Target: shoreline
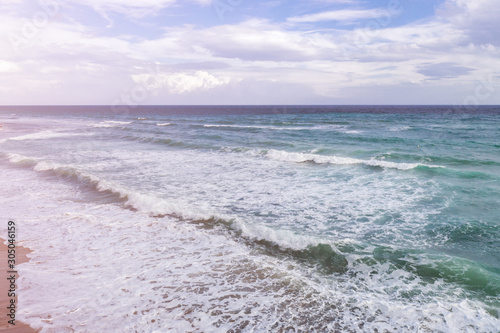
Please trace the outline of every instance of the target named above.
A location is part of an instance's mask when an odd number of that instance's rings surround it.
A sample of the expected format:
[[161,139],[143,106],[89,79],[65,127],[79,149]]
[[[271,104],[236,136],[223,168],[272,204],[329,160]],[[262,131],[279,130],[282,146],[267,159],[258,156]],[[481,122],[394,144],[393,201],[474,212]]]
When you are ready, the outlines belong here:
[[[9,304],[8,291],[9,287],[9,283],[6,277],[8,269],[8,251],[7,253],[8,248],[3,238],[0,238],[0,266],[2,271],[0,281],[0,291],[1,295],[0,300],[0,332],[13,333],[35,333],[37,331],[27,324],[20,321],[16,318],[14,326],[8,323],[9,318],[6,310]],[[16,265],[30,261],[27,255],[32,251],[28,248],[16,245]],[[18,303],[16,295],[16,306]],[[20,277],[18,273],[17,278]]]

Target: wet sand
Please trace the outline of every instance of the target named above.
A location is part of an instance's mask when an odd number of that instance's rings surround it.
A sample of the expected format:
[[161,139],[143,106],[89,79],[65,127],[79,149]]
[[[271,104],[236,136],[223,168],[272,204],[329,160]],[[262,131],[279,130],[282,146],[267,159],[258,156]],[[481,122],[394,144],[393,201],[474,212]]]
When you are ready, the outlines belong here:
[[[8,264],[8,248],[4,239],[0,238],[0,296],[0,332],[13,333],[31,333],[38,332],[28,325],[21,322],[16,318],[15,325],[7,323],[10,319],[7,315],[7,308],[9,305],[10,299],[8,296],[8,291],[10,283],[7,279],[9,274],[6,272],[9,271]],[[16,246],[16,265],[29,261],[27,254],[31,252],[29,249],[20,246]],[[18,305],[16,296],[16,298],[16,308]]]

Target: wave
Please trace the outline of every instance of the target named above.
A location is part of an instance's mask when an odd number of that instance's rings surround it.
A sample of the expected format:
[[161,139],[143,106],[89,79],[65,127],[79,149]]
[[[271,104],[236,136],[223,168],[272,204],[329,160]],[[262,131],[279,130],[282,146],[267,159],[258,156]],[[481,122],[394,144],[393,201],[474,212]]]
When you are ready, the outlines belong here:
[[[144,143],[149,143],[168,146],[173,147],[180,147],[190,149],[212,149],[217,148],[207,144],[205,145],[180,141],[175,140],[167,138],[151,137],[143,137],[132,135],[128,135],[126,136],[122,136],[121,139],[137,142]],[[158,132],[158,134],[163,134],[165,133]]]
[[[343,274],[357,267],[351,267],[347,256],[355,249],[345,249],[361,246],[350,240],[337,240],[325,239],[315,236],[300,235],[290,230],[273,229],[264,225],[254,224],[249,224],[237,217],[228,216],[178,200],[171,201],[151,195],[140,193],[121,185],[103,179],[70,165],[62,165],[51,161],[39,160],[16,154],[7,154],[8,159],[12,162],[31,166],[34,171],[50,173],[68,179],[76,181],[99,192],[105,192],[114,197],[116,203],[120,203],[126,208],[148,214],[159,218],[167,216],[181,219],[189,223],[193,223],[202,228],[214,229],[221,228],[250,247],[264,254],[280,258],[288,258],[314,268],[320,273],[328,275],[335,274]],[[470,266],[468,260],[455,258],[453,263],[457,268],[451,268],[450,262],[446,261],[438,267],[426,262],[414,262],[413,253],[404,253],[399,250],[382,247],[376,247],[373,252],[374,258],[380,264],[387,262],[403,270],[418,276],[424,281],[432,283],[438,279],[442,279],[449,283],[457,283],[470,291],[475,291],[479,280],[494,281],[492,285],[478,290],[484,290],[489,295],[493,295],[498,292],[500,287],[495,277],[482,268],[474,269],[475,273],[470,276],[463,277],[457,273],[460,267]],[[433,259],[432,263],[439,263],[442,259]],[[456,265],[456,260],[461,260],[460,265]]]
[[391,127],[389,130],[389,131],[394,132],[398,132],[410,130],[413,128],[410,126],[394,126],[396,127]]
[[[267,125],[244,125],[222,124],[206,124],[201,127],[208,128],[219,128],[233,130],[247,129],[260,130],[298,130],[296,131],[305,130],[310,130],[319,129],[323,127],[321,126],[289,126]],[[286,123],[286,125],[290,125],[290,123]],[[199,126],[198,124],[194,126]]]
[[423,282],[432,284],[439,281],[459,286],[474,293],[479,294],[479,298],[496,297],[500,292],[500,270],[494,268],[488,267],[474,261],[456,256],[452,256],[444,254],[428,253],[422,251],[394,248],[383,246],[377,246],[369,257],[369,261],[375,259],[378,263],[383,265],[389,263],[397,268],[410,273],[414,276],[418,276]]
[[82,134],[72,133],[68,133],[56,132],[48,130],[47,131],[43,131],[24,135],[15,137],[12,137],[0,140],[0,143],[3,143],[9,141],[35,140],[49,139],[63,137],[77,136]]
[[321,273],[326,275],[339,274],[347,272],[349,263],[345,256],[329,244],[319,243],[315,245],[309,245],[305,248],[301,249],[295,249],[287,247],[283,247],[273,242],[262,239],[256,241],[254,240],[250,246],[255,247],[260,247],[265,254],[271,255],[277,257],[287,257],[303,264],[313,266]]
[[414,169],[418,167],[439,168],[445,168],[444,166],[423,164],[419,163],[408,163],[384,161],[375,159],[365,160],[346,157],[330,156],[320,155],[309,153],[304,153],[288,152],[271,149],[262,151],[263,155],[271,159],[280,161],[300,163],[310,162],[318,164],[348,165],[362,164],[368,166],[404,170]]
[[48,173],[78,183],[78,186],[99,192],[105,192],[108,203],[111,196],[115,203],[123,204],[126,208],[148,214],[159,218],[167,216],[181,219],[194,223],[203,228],[213,228],[222,226],[249,245],[263,249],[269,254],[291,256],[300,261],[304,261],[319,267],[322,272],[329,274],[343,272],[348,263],[332,241],[311,236],[301,235],[289,230],[276,230],[266,226],[249,224],[236,217],[219,214],[209,208],[201,208],[180,200],[173,201],[138,192],[119,184],[105,180],[71,165],[64,165],[51,161],[36,159],[17,154],[10,153],[5,155],[11,163],[26,165],[38,172]]
[[438,162],[442,162],[450,165],[459,166],[496,166],[496,167],[500,166],[500,162],[499,162],[492,160],[467,159],[463,159],[451,156],[429,156],[428,158],[433,161]]
[[264,125],[244,125],[222,124],[210,124],[202,125],[202,127],[207,128],[217,128],[231,130],[240,130],[244,129],[255,130],[259,130],[298,131],[318,130],[327,131],[333,131],[348,134],[360,134],[364,131],[350,129],[345,126],[330,124],[313,125],[309,126],[289,126],[291,123],[287,123],[288,126]]
[[289,230],[275,229],[262,225],[248,224],[237,218],[228,219],[228,217],[224,218],[211,217],[211,218],[190,221],[200,227],[206,229],[213,229],[218,227],[222,227],[231,233],[234,238],[238,239],[249,247],[258,251],[263,254],[281,258],[285,257],[316,268],[319,272],[327,275],[346,272],[348,264],[347,260],[342,252],[339,248],[345,247],[344,243],[350,243],[350,240],[333,241],[312,236],[301,235]]
[[127,125],[132,123],[132,121],[113,121],[107,120],[109,121],[105,121],[95,124],[91,125],[92,127],[101,128],[105,128],[116,127],[122,125]]
[[6,156],[10,162],[31,167],[34,171],[51,173],[51,174],[75,181],[81,184],[89,186],[99,192],[106,192],[114,194],[117,198],[129,208],[151,214],[156,216],[163,215],[174,216],[189,219],[195,219],[206,218],[212,216],[209,212],[199,212],[199,208],[195,209],[191,207],[187,210],[187,205],[180,203],[170,203],[156,197],[139,193],[128,188],[110,181],[104,180],[90,173],[80,170],[76,167],[71,165],[64,165],[56,162],[32,158],[17,154],[9,153]]
[[365,132],[362,130],[356,129],[352,129],[352,127],[347,126],[345,126],[349,124],[340,125],[342,124],[330,123],[326,123],[328,124],[315,125],[309,129],[316,130],[318,130],[330,132],[336,132],[346,134],[361,134]]
[[499,177],[495,175],[489,173],[477,171],[458,170],[447,168],[439,168],[433,169],[429,168],[423,171],[431,175],[435,176],[437,175],[445,177],[464,179],[468,179],[469,180],[473,179],[482,180],[493,180],[498,181]]
[[172,125],[172,123],[157,123],[156,126],[161,126],[159,127],[168,126]]
[[[483,296],[482,289],[486,297],[495,297],[500,289],[497,273],[489,271],[485,268],[469,261],[442,256],[436,258],[423,256],[421,252],[381,246],[351,249],[341,248],[342,241],[325,241],[316,237],[300,235],[288,230],[276,230],[260,225],[251,225],[243,221],[226,216],[221,216],[207,210],[202,210],[187,203],[169,201],[154,196],[143,194],[121,185],[105,180],[71,165],[64,165],[51,161],[35,159],[17,154],[6,154],[11,162],[29,164],[35,171],[47,173],[70,179],[100,192],[109,192],[122,204],[127,208],[159,217],[167,215],[193,221],[201,227],[219,228],[232,238],[242,242],[255,252],[280,259],[284,259],[294,267],[296,262],[307,271],[316,270],[320,275],[333,276],[341,281],[348,281],[362,292],[367,285],[376,292],[378,287],[388,289],[388,284],[404,301],[425,296],[425,290],[428,285],[432,293],[434,284],[456,286]],[[480,287],[486,282],[490,285],[485,288]],[[385,297],[383,292],[380,297]]]
[[13,153],[7,153],[5,155],[10,162],[17,164],[22,164],[34,166],[40,160],[33,158],[27,157],[19,154]]
[[208,125],[204,125],[202,126],[206,128],[210,128],[227,127],[240,127],[242,126],[230,125],[220,125],[214,124],[210,124]]
[[426,172],[433,175],[440,175],[450,177],[468,179],[498,179],[498,177],[493,174],[482,171],[475,171],[476,167],[496,167],[500,166],[499,162],[491,160],[487,160],[473,159],[472,156],[468,159],[463,159],[452,156],[448,156],[426,155],[424,156],[416,154],[394,153],[386,153],[384,154],[377,155],[376,159],[393,159],[410,161],[414,163],[418,163],[423,160],[429,163],[433,163],[448,166],[445,168],[427,168]]
[[262,125],[239,125],[219,124],[208,124],[206,125],[202,125],[202,127],[207,128],[218,128],[232,130],[250,129],[253,130],[283,130],[304,129],[310,129],[304,127],[300,128],[288,127],[268,126]]

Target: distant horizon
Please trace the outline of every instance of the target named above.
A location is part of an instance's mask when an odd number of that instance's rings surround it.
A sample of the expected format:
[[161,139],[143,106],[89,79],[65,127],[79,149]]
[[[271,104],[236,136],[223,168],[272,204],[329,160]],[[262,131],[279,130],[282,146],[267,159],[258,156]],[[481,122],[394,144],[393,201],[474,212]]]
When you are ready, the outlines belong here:
[[500,107],[500,104],[482,104],[473,106],[456,104],[155,104],[133,105],[123,105],[101,104],[24,104],[26,105],[18,104],[11,105],[0,105],[0,108],[9,107],[127,107],[131,109],[145,107],[191,107],[204,106],[217,107],[251,107],[255,106],[270,107],[274,106],[295,107],[307,106],[324,107],[341,107],[345,106],[349,107],[362,106],[360,107],[381,106],[421,107],[430,107],[434,106],[439,107],[450,107],[472,109],[479,107]]
[[114,105],[16,105],[14,106],[0,106],[0,112],[3,116],[34,115],[87,115],[100,114],[107,117],[125,118],[136,115],[160,114],[179,115],[273,115],[286,115],[344,113],[375,114],[448,114],[453,116],[479,114],[500,114],[500,105],[484,105],[471,107],[456,105],[144,105],[136,106]]

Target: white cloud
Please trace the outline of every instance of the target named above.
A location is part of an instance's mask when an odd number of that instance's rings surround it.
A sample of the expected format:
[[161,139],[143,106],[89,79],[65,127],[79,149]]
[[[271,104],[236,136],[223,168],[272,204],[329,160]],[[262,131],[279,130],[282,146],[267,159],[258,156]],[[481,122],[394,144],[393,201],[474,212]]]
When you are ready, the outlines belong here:
[[114,9],[132,8],[143,8],[157,9],[165,7],[171,5],[178,0],[144,0],[140,1],[132,0],[83,0],[78,2],[78,4],[83,5],[94,7]]
[[[112,22],[108,14],[112,12],[121,14],[133,18],[142,18],[149,15],[154,15],[163,9],[181,3],[181,0],[142,0],[140,1],[134,0],[61,0],[59,1],[67,1],[72,2],[77,5],[82,5],[91,7],[112,23]],[[212,4],[213,0],[187,0],[189,2],[203,6],[208,6]]]
[[457,0],[446,0],[436,11],[438,18],[450,23],[458,29],[462,30],[464,36],[468,37],[468,41],[477,44],[487,44],[500,45],[500,34],[497,33],[500,31],[500,2],[497,0],[477,0],[473,1]]
[[409,24],[404,26],[391,28],[381,29],[374,33],[376,39],[392,43],[401,43],[407,45],[415,45],[421,48],[423,47],[437,49],[449,49],[451,47],[455,47],[464,41],[464,35],[462,31],[451,25],[445,22],[433,21],[427,22],[420,22],[416,24]]
[[344,4],[352,4],[357,3],[360,1],[358,0],[315,0],[315,2],[327,3]]
[[133,80],[138,84],[149,90],[159,90],[166,88],[170,93],[177,94],[182,94],[202,90],[209,90],[220,86],[227,85],[231,80],[227,77],[217,77],[204,71],[198,71],[192,74],[186,73],[168,73],[146,74],[141,74],[133,75]]
[[305,15],[301,16],[297,16],[288,18],[288,22],[295,23],[315,22],[326,21],[345,21],[350,22],[362,19],[366,19],[382,17],[387,15],[388,10],[376,9],[356,10],[346,9],[341,10],[337,10]]
[[0,73],[11,73],[20,71],[20,69],[18,65],[12,62],[8,61],[0,60]]
[[0,0],[0,5],[11,5],[20,4],[24,1],[22,0]]
[[73,0],[67,0],[73,2],[78,5],[83,5],[91,7],[109,22],[108,28],[109,27],[113,26],[113,20],[110,18],[109,13],[118,13],[136,19],[155,14],[160,10],[173,4],[177,1],[175,0],[144,0],[140,1],[128,0],[85,0],[81,1]]
[[166,31],[165,35],[158,39],[146,41],[133,46],[135,54],[142,59],[148,60],[161,59],[167,55],[175,54],[176,59],[187,61],[222,61],[226,62],[249,61],[300,61],[321,58],[320,52],[326,47],[332,46],[330,41],[318,34],[304,34],[303,32],[286,30],[277,24],[272,24],[263,20],[252,20],[233,25],[223,25],[200,29],[190,26],[170,28]]
[[214,0],[191,0],[194,2],[199,4],[203,6],[207,6],[212,5],[212,4]]
[[301,61],[316,57],[318,49],[314,44],[312,38],[304,36],[301,32],[283,30],[280,26],[269,24],[264,21],[248,21],[237,25],[215,27],[196,32],[191,36],[190,40],[201,46],[211,54],[216,57],[231,58],[237,58],[243,60],[263,60],[286,61]]
[[[385,98],[390,98],[396,86],[403,99],[404,92],[419,87],[418,91],[436,98],[439,94],[429,93],[445,87],[449,97],[453,91],[451,85],[474,87],[475,80],[482,76],[500,73],[500,45],[494,35],[499,29],[489,31],[489,27],[499,25],[495,16],[500,6],[493,0],[478,0],[470,3],[460,0],[447,0],[434,17],[400,26],[372,26],[368,29],[361,24],[354,29],[316,29],[313,23],[328,20],[337,20],[342,23],[387,15],[382,9],[333,11],[293,17],[282,23],[261,19],[250,19],[239,23],[209,26],[181,25],[165,28],[162,36],[154,38],[142,35],[127,37],[111,34],[101,35],[98,30],[63,18],[52,21],[32,38],[25,50],[14,55],[7,39],[0,39],[0,48],[4,51],[0,57],[0,83],[3,92],[8,87],[19,87],[0,95],[4,103],[15,103],[15,99],[36,104],[51,98],[57,103],[93,103],[108,104],[135,86],[147,88],[150,93],[144,103],[196,102],[213,103],[226,103],[230,94],[232,103],[274,103],[328,101],[334,102],[348,91],[357,93],[374,87]],[[112,12],[130,17],[153,14],[165,7],[181,4],[178,0],[147,0],[141,3],[130,0],[86,0],[84,4],[108,14]],[[21,17],[0,13],[0,29],[14,28],[20,31],[25,20]],[[307,23],[311,30],[297,29],[295,23]],[[210,0],[185,0],[201,5],[209,5]],[[145,69],[152,64],[160,64],[152,74]],[[63,16],[71,12],[63,5]],[[351,99],[363,102],[354,95],[349,95]]]

